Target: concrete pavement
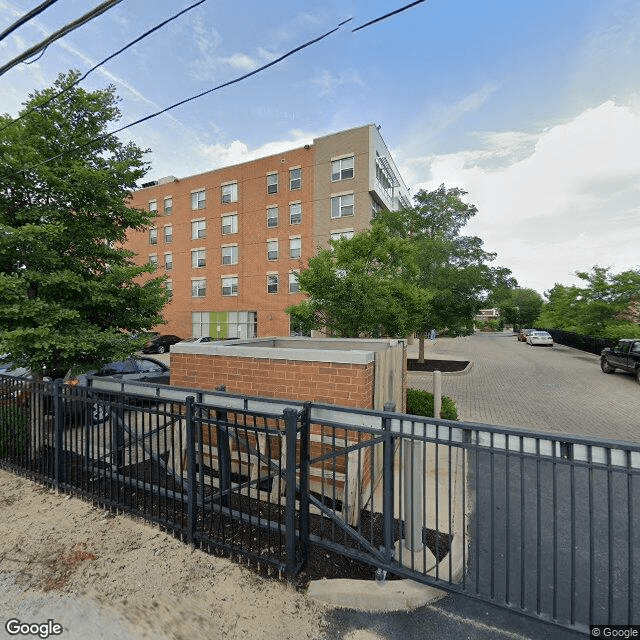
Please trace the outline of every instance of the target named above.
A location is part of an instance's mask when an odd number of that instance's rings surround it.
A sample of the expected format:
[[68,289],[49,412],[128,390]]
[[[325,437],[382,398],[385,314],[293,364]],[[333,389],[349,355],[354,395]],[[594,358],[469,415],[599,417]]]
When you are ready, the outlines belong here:
[[[434,342],[427,341],[426,358],[470,360],[471,366],[463,373],[442,373],[442,392],[456,401],[461,420],[524,428],[542,432],[561,433],[635,442],[640,442],[640,387],[632,375],[618,372],[607,376],[600,369],[598,356],[560,345],[552,348],[526,345],[509,333],[489,333],[457,338],[439,338]],[[408,383],[410,387],[433,391],[433,375],[429,373],[408,372]],[[418,342],[409,346],[409,357],[417,357]]]

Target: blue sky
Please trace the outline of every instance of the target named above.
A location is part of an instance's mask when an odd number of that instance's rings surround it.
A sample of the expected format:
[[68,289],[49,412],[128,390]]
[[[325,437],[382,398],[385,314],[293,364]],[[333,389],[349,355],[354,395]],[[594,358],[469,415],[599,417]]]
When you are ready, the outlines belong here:
[[[262,73],[183,106],[120,134],[151,150],[149,180],[167,175],[184,176],[305,144],[317,136],[369,123],[377,123],[412,192],[442,184],[463,187],[479,212],[465,231],[482,237],[488,250],[498,252],[496,263],[511,269],[521,285],[543,292],[557,283],[574,284],[573,272],[599,264],[617,271],[640,267],[640,0],[539,0],[535,2],[430,0],[353,34],[352,28],[407,4],[409,0],[306,0],[301,2],[207,1],[91,74],[82,85],[91,90],[113,82],[120,97],[124,124],[250,71],[353,18],[351,24]],[[192,3],[188,0],[127,0],[52,45],[36,63],[18,65],[0,77],[0,111],[16,115],[30,91],[49,86],[59,73],[75,67],[83,72],[154,25]],[[0,43],[0,65],[100,2],[61,0]],[[0,0],[0,31],[40,1]]]

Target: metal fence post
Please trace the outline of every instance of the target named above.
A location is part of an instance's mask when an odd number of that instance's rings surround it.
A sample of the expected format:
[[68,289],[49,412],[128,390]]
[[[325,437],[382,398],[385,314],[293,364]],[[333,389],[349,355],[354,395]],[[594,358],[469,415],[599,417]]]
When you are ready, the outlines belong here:
[[[394,557],[394,506],[393,502],[394,488],[394,440],[391,433],[391,417],[384,416],[382,422],[382,427],[384,432],[383,453],[383,522],[384,558],[386,563],[390,564]],[[382,409],[387,412],[391,412],[395,411],[396,406],[394,402],[387,402]],[[376,569],[376,580],[381,581],[386,578],[386,570]]]
[[194,404],[195,400],[194,396],[187,396],[186,403],[187,471],[187,542],[192,545],[194,544],[194,536],[196,524],[197,510],[197,503],[196,462],[196,442],[195,433]]
[[[220,502],[221,506],[228,507],[230,503],[231,483],[231,460],[229,434],[227,427],[228,414],[226,410],[216,410],[216,418],[217,422],[216,429],[219,479],[220,487]],[[226,392],[226,385],[221,385],[215,389],[218,391]]]
[[63,441],[64,419],[62,401],[63,403],[63,391],[62,386],[64,382],[60,379],[56,379],[53,384],[54,432],[54,485],[58,491],[65,478]]
[[296,507],[296,481],[297,451],[297,435],[298,413],[295,409],[287,408],[283,412],[285,423],[286,445],[286,467],[285,471],[286,491],[285,518],[285,541],[286,547],[285,572],[290,576],[295,575],[296,563],[296,529],[295,525]]
[[310,457],[309,447],[310,433],[310,415],[312,403],[306,401],[300,414],[300,433],[299,488],[300,533],[301,557],[301,569],[305,567],[308,561],[309,549],[309,528],[310,524],[309,511],[309,491]]

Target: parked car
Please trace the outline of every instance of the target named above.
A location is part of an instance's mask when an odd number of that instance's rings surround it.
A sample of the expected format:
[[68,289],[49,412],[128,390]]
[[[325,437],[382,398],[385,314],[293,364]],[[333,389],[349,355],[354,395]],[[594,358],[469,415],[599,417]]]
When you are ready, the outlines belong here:
[[182,342],[192,344],[199,344],[211,342],[214,340],[209,336],[202,336],[200,337],[191,337],[181,341]]
[[526,340],[527,344],[534,346],[536,345],[549,346],[553,347],[553,338],[548,332],[544,331],[533,331],[528,334]]
[[618,369],[634,374],[640,384],[640,340],[636,339],[622,339],[612,348],[606,348],[602,350],[600,364],[603,372],[609,374]]
[[170,334],[165,335],[159,335],[147,341],[142,348],[143,353],[156,353],[161,354],[170,350],[170,346],[182,341],[180,337]]
[[520,329],[516,339],[519,341],[526,342],[527,340],[528,335],[529,335],[536,330],[533,329]]

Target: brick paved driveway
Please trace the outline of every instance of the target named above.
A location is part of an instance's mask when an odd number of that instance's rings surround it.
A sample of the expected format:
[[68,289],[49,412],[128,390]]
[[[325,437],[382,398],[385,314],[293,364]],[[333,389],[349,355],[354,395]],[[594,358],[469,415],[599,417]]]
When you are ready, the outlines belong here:
[[[533,347],[517,341],[513,334],[480,334],[459,338],[440,338],[427,346],[426,356],[436,359],[449,357],[471,361],[471,365],[466,373],[442,374],[443,393],[453,398],[458,406],[461,420],[524,428],[540,431],[580,435],[635,442],[640,442],[640,386],[632,375],[618,372],[609,376],[600,371],[598,356],[559,345],[552,347]],[[433,391],[433,373],[408,373],[409,387]],[[409,346],[409,357],[417,357],[417,344]]]

